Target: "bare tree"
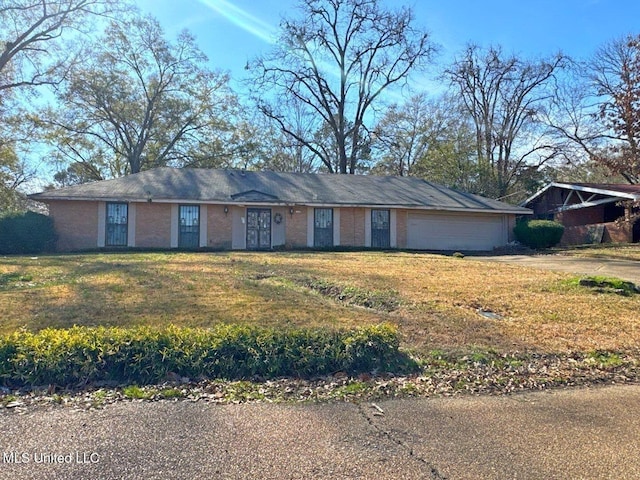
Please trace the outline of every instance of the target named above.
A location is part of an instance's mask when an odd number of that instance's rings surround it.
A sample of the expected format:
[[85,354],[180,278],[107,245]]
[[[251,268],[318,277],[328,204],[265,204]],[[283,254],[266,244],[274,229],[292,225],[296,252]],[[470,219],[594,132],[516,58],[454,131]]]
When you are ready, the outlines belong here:
[[36,86],[58,82],[61,78],[55,74],[68,64],[69,51],[62,50],[63,34],[68,31],[76,31],[87,27],[87,20],[89,16],[109,14],[118,6],[117,0],[4,0],[0,6],[0,95],[5,91],[19,87]]
[[610,42],[599,49],[588,65],[588,74],[599,100],[598,109],[599,117],[607,131],[610,144],[600,155],[596,155],[599,162],[605,165],[614,173],[620,174],[630,183],[640,183],[640,35],[618,39]]
[[228,87],[228,78],[206,68],[206,58],[196,46],[193,37],[187,32],[182,32],[175,43],[167,41],[158,22],[150,17],[135,16],[119,22],[113,22],[85,55],[85,61],[74,65],[58,96],[61,108],[49,115],[49,122],[59,130],[51,136],[58,151],[74,162],[99,164],[106,157],[110,176],[118,176],[158,166],[209,166],[225,162],[221,150],[227,143],[220,137],[229,132],[227,117],[233,115],[235,99]]
[[[282,131],[313,152],[330,172],[355,173],[360,152],[366,145],[368,114],[380,100],[381,95],[392,86],[402,84],[411,70],[422,66],[431,58],[434,48],[427,34],[416,30],[412,25],[413,13],[408,7],[392,12],[381,8],[379,0],[300,0],[300,18],[283,20],[281,24],[282,34],[274,52],[269,56],[258,59],[253,68],[256,73],[254,94],[260,111],[277,123]],[[337,149],[324,150],[313,136],[296,128],[295,113],[287,109],[287,98],[292,98],[317,118],[317,128],[311,129],[314,133],[328,129]]]
[[446,72],[472,120],[475,131],[478,163],[485,184],[482,193],[489,196],[502,197],[509,195],[521,172],[542,166],[557,155],[558,151],[554,144],[548,142],[539,117],[550,97],[550,92],[547,88],[558,70],[564,67],[566,60],[561,53],[550,59],[533,62],[523,60],[514,55],[505,56],[500,48],[492,47],[486,50],[471,44],[459,59]]
[[298,138],[312,138],[312,129],[315,123],[310,113],[300,106],[298,102],[295,101],[290,112],[291,125],[296,135],[288,135],[280,131],[280,135],[276,135],[276,140],[280,154],[281,164],[279,170],[303,173],[309,173],[317,170],[317,156],[304,145]]
[[323,126],[317,117],[310,112],[295,98],[284,98],[287,103],[285,108],[288,113],[289,127],[295,133],[295,137],[284,133],[277,122],[270,118],[265,116],[258,112],[254,121],[262,131],[262,143],[260,159],[255,166],[260,169],[276,171],[305,173],[317,171],[321,161],[313,151],[308,148],[298,138],[304,138],[315,139],[314,132]]
[[105,146],[75,132],[70,132],[61,127],[46,130],[45,141],[53,146],[53,150],[45,157],[56,170],[54,177],[55,182],[60,186],[67,186],[80,183],[85,183],[120,176],[126,169],[121,159],[113,157]]
[[91,31],[92,19],[127,9],[119,0],[3,0],[0,4],[0,191],[0,208],[23,208],[24,203],[18,189],[35,176],[36,167],[25,160],[39,132],[34,129],[36,125],[31,121],[33,108],[28,101],[40,86],[58,84],[63,78],[68,68],[74,61],[75,50],[71,47],[71,41],[79,38],[79,33]]
[[415,174],[414,166],[424,160],[430,150],[447,138],[455,134],[454,130],[458,130],[461,113],[457,111],[453,99],[446,96],[435,99],[430,99],[423,93],[412,97],[402,104],[394,104],[390,106],[377,124],[373,133],[374,140],[373,147],[377,157],[376,169],[385,173],[402,176],[410,176]]
[[318,171],[317,164],[315,155],[294,139],[277,130],[277,131],[270,130],[261,145],[260,153],[260,157],[251,167],[260,170],[282,172],[309,173]]
[[606,130],[598,119],[597,110],[597,104],[594,99],[591,86],[585,72],[585,65],[577,62],[571,62],[563,77],[557,79],[549,108],[541,113],[543,120],[551,129],[550,133],[558,147],[560,155],[568,170],[561,166],[559,170],[566,174],[574,166],[580,170],[580,176],[589,170],[588,166],[599,157],[608,137]]
[[576,166],[579,174],[632,183],[640,183],[640,36],[628,36],[607,42],[586,62],[574,63],[567,78],[558,83],[553,101],[553,108],[549,111],[546,121],[554,130],[564,156],[569,164]]

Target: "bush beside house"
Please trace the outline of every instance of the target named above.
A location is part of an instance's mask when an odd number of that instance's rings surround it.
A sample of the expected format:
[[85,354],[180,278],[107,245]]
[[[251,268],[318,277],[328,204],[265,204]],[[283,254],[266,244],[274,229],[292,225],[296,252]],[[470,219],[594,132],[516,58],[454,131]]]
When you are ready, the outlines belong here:
[[540,249],[549,248],[559,244],[564,232],[564,226],[560,223],[554,221],[544,220],[525,220],[517,223],[514,232],[516,239],[521,243],[533,249]]
[[53,251],[55,247],[56,237],[53,221],[49,216],[32,212],[16,213],[0,217],[0,254],[32,254]]

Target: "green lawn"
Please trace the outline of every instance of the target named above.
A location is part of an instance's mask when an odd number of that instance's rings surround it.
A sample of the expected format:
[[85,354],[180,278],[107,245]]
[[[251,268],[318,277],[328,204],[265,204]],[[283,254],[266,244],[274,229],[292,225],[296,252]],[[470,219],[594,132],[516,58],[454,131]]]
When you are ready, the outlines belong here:
[[[290,252],[266,253],[232,252],[224,253],[122,253],[0,258],[0,334],[23,328],[30,330],[77,325],[167,325],[210,326],[220,321],[275,326],[287,325],[344,327],[389,321],[399,325],[405,348],[420,351],[439,349],[465,350],[479,348],[507,351],[625,350],[640,347],[640,295],[626,297],[610,293],[598,293],[577,284],[571,275],[503,264],[427,254],[366,252],[332,253]],[[491,318],[481,315],[479,311],[492,312]]]

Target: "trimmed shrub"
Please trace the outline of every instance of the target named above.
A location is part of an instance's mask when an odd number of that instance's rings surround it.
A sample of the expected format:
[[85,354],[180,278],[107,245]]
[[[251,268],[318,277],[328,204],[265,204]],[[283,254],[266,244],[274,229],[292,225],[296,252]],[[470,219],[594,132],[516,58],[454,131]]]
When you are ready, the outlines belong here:
[[11,214],[0,218],[0,254],[28,254],[39,253],[53,250],[55,246],[56,236],[52,219],[48,216],[32,212],[28,212],[17,214]]
[[533,249],[541,249],[553,247],[559,243],[564,232],[564,226],[558,222],[546,220],[530,220],[528,221],[521,221],[517,223],[514,229],[514,233],[517,240],[521,243]]
[[54,384],[68,386],[100,381],[143,384],[158,382],[171,374],[192,378],[211,378],[242,379],[255,377],[270,378],[284,376],[307,377],[331,374],[340,371],[351,373],[378,371],[387,371],[391,368],[410,365],[398,350],[399,340],[397,329],[388,324],[343,330],[325,328],[305,329],[281,329],[234,325],[219,325],[211,329],[171,327],[161,329],[138,327],[129,329],[97,327],[74,327],[70,329],[46,329],[36,333],[22,331],[0,337],[0,382],[10,386]]

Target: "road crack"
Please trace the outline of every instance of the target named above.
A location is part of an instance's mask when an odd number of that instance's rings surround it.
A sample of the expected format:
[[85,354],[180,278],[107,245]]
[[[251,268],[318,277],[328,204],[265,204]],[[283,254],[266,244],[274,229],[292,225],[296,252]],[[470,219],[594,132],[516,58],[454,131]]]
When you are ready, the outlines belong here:
[[[380,426],[368,413],[362,403],[358,403],[357,407],[360,414],[371,427],[391,442],[398,446],[408,454],[408,456],[414,459],[425,466],[431,474],[430,478],[433,480],[446,480],[447,477],[442,474],[434,464],[428,460],[415,453],[411,445],[398,438],[390,431]],[[379,415],[383,415],[381,408],[375,404],[370,404],[375,408]]]

